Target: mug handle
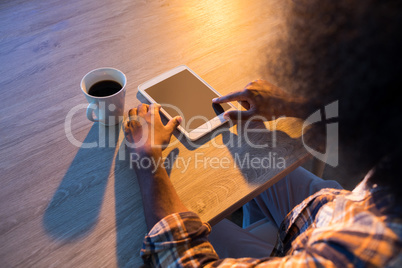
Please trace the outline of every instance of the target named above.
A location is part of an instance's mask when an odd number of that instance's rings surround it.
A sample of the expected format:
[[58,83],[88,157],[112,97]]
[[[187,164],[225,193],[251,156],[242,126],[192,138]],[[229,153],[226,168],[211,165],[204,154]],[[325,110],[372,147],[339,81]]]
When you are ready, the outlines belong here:
[[98,106],[96,102],[94,101],[90,103],[87,108],[86,112],[87,118],[91,121],[95,122],[99,122],[99,119],[97,119],[93,118],[93,114],[94,110],[98,108]]

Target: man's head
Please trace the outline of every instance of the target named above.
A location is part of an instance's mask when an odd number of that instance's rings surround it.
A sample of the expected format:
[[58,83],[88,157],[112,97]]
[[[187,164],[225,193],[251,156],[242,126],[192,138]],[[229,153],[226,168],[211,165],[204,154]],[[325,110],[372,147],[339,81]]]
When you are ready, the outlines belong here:
[[348,157],[342,161],[350,163],[350,167],[365,172],[374,167],[381,171],[375,182],[380,184],[400,186],[401,174],[395,165],[401,158],[402,140],[398,133],[402,126],[402,93],[402,3],[398,1],[376,0],[357,1],[353,0],[295,0],[288,3],[286,29],[278,44],[279,52],[268,56],[268,72],[275,77],[277,85],[289,91],[303,95],[324,105],[339,99],[339,116],[340,146],[347,151]]

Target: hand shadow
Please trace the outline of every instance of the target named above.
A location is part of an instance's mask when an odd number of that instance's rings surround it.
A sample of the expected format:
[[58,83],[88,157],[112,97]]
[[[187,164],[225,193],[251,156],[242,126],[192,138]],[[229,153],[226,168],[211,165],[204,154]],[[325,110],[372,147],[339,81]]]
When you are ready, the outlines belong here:
[[278,173],[286,168],[287,151],[291,151],[293,146],[291,142],[277,144],[278,141],[285,141],[291,139],[286,133],[274,130],[270,131],[262,121],[254,121],[246,124],[239,122],[236,126],[236,134],[232,132],[226,132],[222,133],[222,140],[229,150],[236,165],[240,170],[245,180],[251,184],[261,184],[262,180],[259,178],[262,176],[270,177],[270,174],[274,174]]
[[88,234],[94,227],[98,219],[115,151],[118,137],[119,125],[108,127],[95,123],[88,133],[83,144],[94,143],[98,144],[93,148],[80,148],[77,153],[48,206],[43,217],[43,223],[45,231],[52,237],[59,240],[72,241],[80,238]]
[[[116,157],[115,166],[115,202],[116,224],[116,245],[116,253],[118,261],[118,267],[139,267],[143,264],[141,259],[139,250],[142,246],[142,243],[146,233],[147,233],[146,224],[143,212],[143,206],[142,199],[135,171],[131,168],[130,163],[131,159],[128,151],[123,142],[119,149],[125,151],[125,159],[120,161],[118,156]],[[166,157],[164,165],[169,175],[174,162],[177,157],[179,151],[176,147]]]

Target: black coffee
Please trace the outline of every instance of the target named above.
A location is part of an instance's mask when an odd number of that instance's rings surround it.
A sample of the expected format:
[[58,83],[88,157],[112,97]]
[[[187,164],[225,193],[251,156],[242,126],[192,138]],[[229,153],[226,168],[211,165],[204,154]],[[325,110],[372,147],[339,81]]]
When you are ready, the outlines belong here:
[[122,87],[118,82],[110,80],[103,80],[105,81],[100,81],[91,86],[89,90],[88,89],[88,94],[97,97],[103,97],[112,95],[116,93],[122,89]]

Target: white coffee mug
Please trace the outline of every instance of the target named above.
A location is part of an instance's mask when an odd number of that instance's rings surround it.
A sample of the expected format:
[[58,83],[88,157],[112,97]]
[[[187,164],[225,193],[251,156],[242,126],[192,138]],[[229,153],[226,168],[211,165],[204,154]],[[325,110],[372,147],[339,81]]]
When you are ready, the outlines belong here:
[[[98,122],[105,125],[117,125],[123,118],[125,98],[127,80],[124,73],[114,68],[110,68],[106,67],[93,70],[86,74],[81,81],[81,88],[89,103],[86,113],[88,119],[94,122]],[[102,97],[90,95],[88,92],[91,87],[98,82],[107,80],[115,81],[121,85],[121,89],[117,93]]]

